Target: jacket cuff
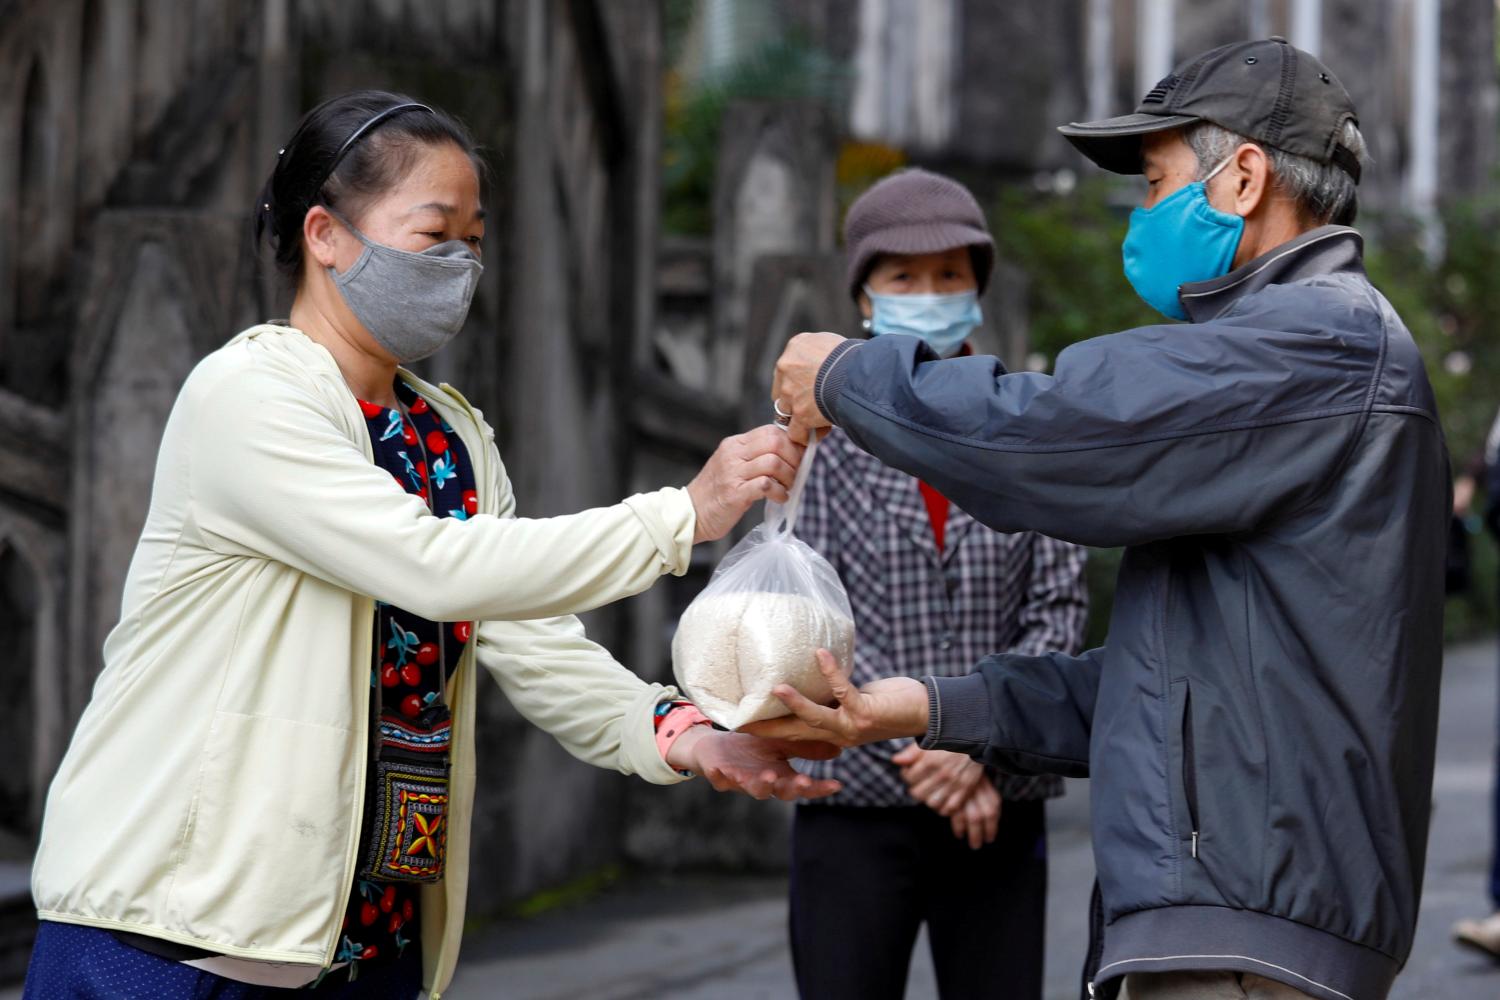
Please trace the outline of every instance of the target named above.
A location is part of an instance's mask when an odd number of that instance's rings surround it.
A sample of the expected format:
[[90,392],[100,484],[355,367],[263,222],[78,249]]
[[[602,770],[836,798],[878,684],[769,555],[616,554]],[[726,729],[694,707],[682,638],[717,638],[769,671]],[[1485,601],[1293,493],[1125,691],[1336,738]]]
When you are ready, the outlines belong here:
[[635,495],[623,501],[639,519],[666,564],[666,570],[675,576],[683,576],[689,567],[696,528],[696,511],[686,489],[665,488],[652,493]]
[[982,675],[976,673],[958,677],[927,677],[923,680],[928,690],[929,708],[928,729],[920,744],[925,749],[938,749],[975,755],[988,746],[991,729],[991,714],[988,690]]
[[618,769],[624,773],[637,775],[651,784],[666,785],[681,783],[692,778],[672,768],[666,761],[657,743],[655,720],[657,706],[663,702],[678,701],[679,695],[674,687],[652,684],[644,686],[640,695],[630,704],[622,721],[624,736],[622,740],[623,766]]
[[850,352],[861,345],[861,341],[850,339],[836,346],[830,353],[820,367],[814,382],[814,400],[817,407],[826,420],[835,423],[833,409],[848,377],[847,366],[840,368],[839,363]]

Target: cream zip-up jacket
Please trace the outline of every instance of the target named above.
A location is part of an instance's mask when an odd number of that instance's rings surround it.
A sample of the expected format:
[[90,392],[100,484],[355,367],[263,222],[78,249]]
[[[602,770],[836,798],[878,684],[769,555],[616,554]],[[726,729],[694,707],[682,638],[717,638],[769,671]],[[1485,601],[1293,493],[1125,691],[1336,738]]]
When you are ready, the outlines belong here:
[[686,571],[695,528],[694,508],[683,490],[666,489],[579,514],[531,521],[513,517],[513,496],[488,425],[457,391],[402,374],[458,433],[475,465],[480,514],[466,521],[437,518],[374,464],[365,419],[328,352],[289,326],[250,328],[199,363],[184,385],[164,431],[148,516],[125,583],[120,622],[105,641],[103,670],[49,793],[32,881],[39,918],[144,934],[241,958],[325,966],[332,962],[357,861],[367,761],[374,603],[377,598],[436,621],[476,620],[476,634],[448,689],[454,719],[446,879],[421,891],[424,986],[436,1000],[452,977],[463,927],[475,772],[474,737],[477,666],[487,669],[521,713],[582,760],[664,784],[682,780],[656,750],[651,714],[674,690],[640,681],[589,640],[573,615],[648,589],[662,574]]

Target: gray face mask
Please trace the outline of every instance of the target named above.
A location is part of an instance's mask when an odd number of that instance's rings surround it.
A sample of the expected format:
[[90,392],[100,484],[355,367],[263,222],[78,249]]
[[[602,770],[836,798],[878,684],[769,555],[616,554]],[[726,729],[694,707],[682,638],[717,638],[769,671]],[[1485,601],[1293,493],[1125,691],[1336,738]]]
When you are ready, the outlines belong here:
[[327,269],[348,307],[372,335],[401,365],[426,358],[445,346],[463,327],[483,265],[471,248],[459,240],[446,241],[419,253],[405,251],[374,242],[340,216],[335,215],[366,248],[352,266],[341,274],[331,267]]

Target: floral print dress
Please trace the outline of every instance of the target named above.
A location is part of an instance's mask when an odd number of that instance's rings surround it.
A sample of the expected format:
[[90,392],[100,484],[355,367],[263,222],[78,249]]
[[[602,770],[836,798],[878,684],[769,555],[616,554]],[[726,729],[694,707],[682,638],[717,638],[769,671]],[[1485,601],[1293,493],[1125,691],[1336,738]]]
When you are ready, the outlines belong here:
[[[472,466],[460,438],[416,391],[398,378],[395,389],[401,408],[391,408],[360,400],[373,446],[375,463],[389,472],[402,488],[425,501],[436,516],[466,520],[477,512],[477,494]],[[377,637],[371,674],[372,697],[379,700],[372,715],[395,712],[412,721],[441,700],[447,683],[472,637],[473,622],[434,622],[390,604],[376,602]],[[410,952],[419,954],[419,882],[387,882],[361,875],[355,879],[334,961],[349,964],[324,977],[357,976],[361,967],[398,960]],[[441,816],[422,820],[406,851],[440,857],[447,839]],[[359,858],[365,859],[376,820],[374,787],[367,789]]]

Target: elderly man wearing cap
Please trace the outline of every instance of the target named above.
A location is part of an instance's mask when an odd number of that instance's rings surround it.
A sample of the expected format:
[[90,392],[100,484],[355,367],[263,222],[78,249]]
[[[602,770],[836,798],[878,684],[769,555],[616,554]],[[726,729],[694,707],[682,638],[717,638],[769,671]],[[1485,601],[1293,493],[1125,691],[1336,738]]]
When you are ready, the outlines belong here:
[[[1044,800],[1063,791],[1057,776],[1005,776],[962,753],[925,749],[906,739],[847,751],[835,762],[802,767],[819,777],[839,779],[843,790],[820,809],[797,809],[792,842],[790,925],[798,989],[809,1000],[901,1000],[918,931],[925,923],[941,996],[964,999],[991,995],[1002,979],[1011,1000],[1041,1000],[1047,877]],[[1082,548],[1031,532],[1001,533],[985,528],[929,484],[884,465],[836,430],[824,440],[805,486],[796,532],[833,565],[848,589],[859,636],[851,675],[857,684],[891,676],[964,676],[986,652],[1009,651],[1029,655],[1080,650],[1087,603]],[[940,357],[974,354],[968,339],[981,320],[979,298],[993,270],[993,245],[982,210],[968,190],[952,179],[922,170],[904,170],[880,181],[853,203],[845,220],[849,287],[871,336],[915,335]]]
[[1125,982],[1133,999],[1306,996],[1328,1000],[1384,998],[1411,950],[1427,842],[1441,661],[1444,541],[1449,509],[1448,457],[1420,354],[1400,318],[1365,276],[1354,218],[1362,142],[1348,93],[1315,57],[1276,39],[1224,46],[1190,60],[1149,93],[1132,116],[1062,129],[1086,156],[1110,170],[1145,174],[1149,189],[1124,242],[1125,272],[1146,301],[1183,324],[1143,327],[1079,343],[1059,354],[1054,375],[1006,372],[993,358],[939,359],[914,337],[848,341],[825,333],[797,337],[779,362],[775,392],[797,436],[834,422],[860,447],[929,483],[996,530],[1036,530],[1086,544],[1127,546],[1105,646],[1078,657],[994,655],[965,678],[889,678],[855,689],[826,658],[840,704],[829,708],[780,692],[802,721],[766,723],[765,728],[831,735],[847,744],[921,734],[923,747],[964,751],[1012,773],[1090,775],[1098,887],[1089,993]]

